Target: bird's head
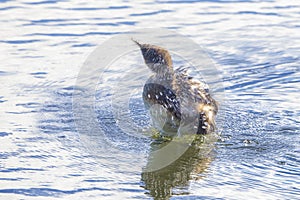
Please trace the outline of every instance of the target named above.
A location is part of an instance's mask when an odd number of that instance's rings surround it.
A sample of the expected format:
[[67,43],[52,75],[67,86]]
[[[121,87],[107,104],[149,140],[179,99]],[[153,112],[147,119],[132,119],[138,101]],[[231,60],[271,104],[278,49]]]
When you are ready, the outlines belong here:
[[172,64],[173,66],[171,56],[167,50],[161,47],[153,45],[147,44],[142,44],[132,39],[140,48],[146,65],[154,72],[159,74],[166,73],[173,71]]

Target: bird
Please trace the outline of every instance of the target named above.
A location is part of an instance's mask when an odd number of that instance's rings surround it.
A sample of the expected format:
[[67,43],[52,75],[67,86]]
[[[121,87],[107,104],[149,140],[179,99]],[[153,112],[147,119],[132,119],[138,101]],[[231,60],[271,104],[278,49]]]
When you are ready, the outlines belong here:
[[142,95],[145,107],[150,110],[151,118],[155,128],[158,128],[161,133],[168,135],[173,135],[183,131],[191,133],[200,134],[204,135],[216,131],[216,125],[215,120],[218,110],[218,103],[210,94],[208,85],[202,81],[196,79],[189,75],[187,68],[182,67],[174,69],[172,58],[168,50],[160,46],[149,44],[143,44],[133,39],[132,40],[139,48],[142,54],[145,63],[152,72],[152,74],[148,79],[144,85]]

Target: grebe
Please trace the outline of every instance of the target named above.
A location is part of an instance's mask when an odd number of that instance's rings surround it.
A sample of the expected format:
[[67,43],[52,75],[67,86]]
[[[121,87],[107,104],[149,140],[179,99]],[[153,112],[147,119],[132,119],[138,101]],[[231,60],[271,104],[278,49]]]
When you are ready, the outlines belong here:
[[[146,108],[150,110],[151,117],[155,127],[166,134],[175,133],[182,127],[190,127],[186,130],[191,133],[202,134],[207,134],[216,130],[215,119],[218,109],[217,102],[210,96],[208,86],[203,82],[196,80],[189,76],[186,70],[181,68],[174,70],[171,55],[166,49],[158,46],[147,44],[142,44],[134,40],[133,40],[140,48],[146,65],[154,74],[148,79],[143,88],[143,99]],[[150,109],[152,105],[156,109]]]

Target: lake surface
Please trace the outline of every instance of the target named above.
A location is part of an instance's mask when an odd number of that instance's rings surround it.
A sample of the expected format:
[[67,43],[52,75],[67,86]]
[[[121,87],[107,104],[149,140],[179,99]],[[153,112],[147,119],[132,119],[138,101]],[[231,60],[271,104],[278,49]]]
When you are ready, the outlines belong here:
[[[126,1],[117,0],[112,2],[98,1],[11,1],[1,0],[0,5],[0,53],[1,62],[0,71],[0,199],[186,199],[298,199],[300,194],[300,38],[300,5],[299,1],[269,0],[262,1],[240,0],[208,0],[204,1],[188,0]],[[93,110],[102,132],[83,133],[77,129],[91,127],[88,115],[79,128],[74,115],[74,97],[86,88],[76,87],[78,75],[89,55],[99,46],[112,37],[138,29],[159,27],[174,31],[190,39],[201,46],[212,60],[222,76],[222,88],[217,88],[211,83],[213,94],[222,93],[218,124],[220,136],[205,147],[191,147],[174,163],[158,171],[148,172],[143,170],[149,164],[153,151],[161,146],[148,135],[137,136],[137,131],[127,134],[119,129],[130,123],[125,120],[120,123],[118,119],[131,119],[141,127],[149,128],[149,117],[144,108],[138,85],[148,78],[137,70],[135,79],[127,80],[126,85],[129,95],[127,113],[118,113],[118,101],[113,97],[118,97],[122,83],[120,77],[134,66],[144,66],[138,50],[122,56],[112,63],[114,67],[104,71],[95,91]],[[111,87],[118,92],[111,95]]]

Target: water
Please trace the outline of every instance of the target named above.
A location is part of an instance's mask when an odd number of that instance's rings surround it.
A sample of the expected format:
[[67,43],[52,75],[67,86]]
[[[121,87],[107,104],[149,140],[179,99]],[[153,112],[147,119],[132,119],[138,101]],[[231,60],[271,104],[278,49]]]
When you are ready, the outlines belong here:
[[[173,199],[298,199],[300,192],[300,155],[299,140],[300,109],[298,100],[300,96],[300,43],[299,30],[300,4],[296,1],[272,0],[266,1],[222,0],[194,1],[118,1],[108,3],[95,1],[0,1],[1,24],[0,57],[2,62],[0,70],[1,85],[0,104],[1,118],[0,125],[0,199],[152,199],[160,196]],[[221,71],[226,98],[222,103],[219,123],[221,134],[220,139],[211,145],[209,153],[202,149],[192,148],[180,159],[168,167],[158,172],[144,173],[142,169],[147,165],[149,157],[158,144],[151,144],[151,140],[147,137],[138,138],[131,135],[122,134],[114,129],[118,124],[109,117],[112,107],[103,108],[101,94],[96,97],[95,108],[99,122],[107,128],[106,137],[111,139],[110,148],[96,142],[97,148],[89,148],[86,141],[94,138],[82,138],[75,125],[72,107],[72,95],[83,88],[74,88],[79,70],[89,54],[99,45],[113,36],[140,28],[161,27],[173,30],[188,37],[203,47]],[[134,112],[129,114],[139,123],[148,126],[148,117],[139,96],[141,91],[137,90],[132,93],[130,107]],[[142,63],[137,52],[127,56],[124,64]],[[110,71],[113,77],[120,77],[120,71]],[[110,105],[108,101],[103,105]]]

